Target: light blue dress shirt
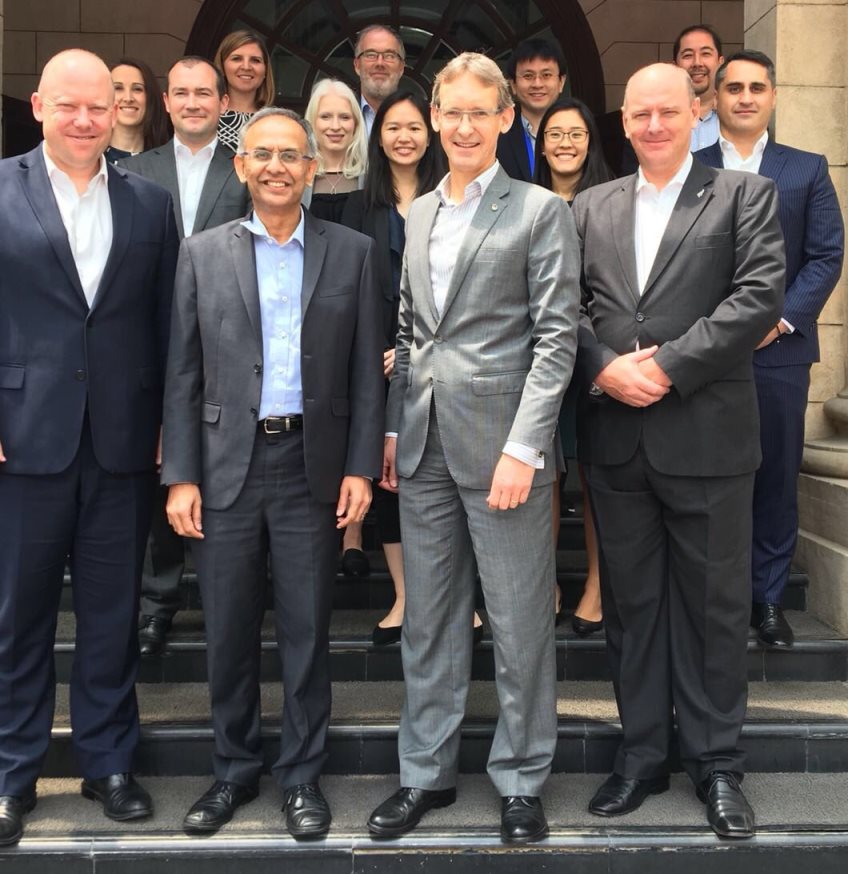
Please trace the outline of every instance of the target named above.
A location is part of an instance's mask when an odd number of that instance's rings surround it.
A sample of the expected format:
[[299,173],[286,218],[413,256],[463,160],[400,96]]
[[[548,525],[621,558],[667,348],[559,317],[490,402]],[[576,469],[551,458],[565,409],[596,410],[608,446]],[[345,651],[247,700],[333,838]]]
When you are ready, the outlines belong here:
[[301,378],[301,334],[302,318],[301,297],[304,261],[304,219],[302,210],[300,220],[289,240],[283,244],[276,243],[254,212],[243,224],[253,235],[261,317],[263,356],[262,382],[259,418],[303,414],[303,398]]
[[701,119],[692,131],[690,141],[690,151],[694,152],[712,145],[718,141],[720,128],[719,125],[719,119],[715,109],[712,109],[708,115]]

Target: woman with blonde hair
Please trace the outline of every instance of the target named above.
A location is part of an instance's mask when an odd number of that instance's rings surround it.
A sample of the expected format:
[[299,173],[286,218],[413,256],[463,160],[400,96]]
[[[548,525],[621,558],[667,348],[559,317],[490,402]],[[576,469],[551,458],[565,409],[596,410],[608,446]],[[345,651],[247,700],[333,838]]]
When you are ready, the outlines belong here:
[[311,189],[307,189],[304,203],[316,217],[339,223],[348,194],[362,187],[367,164],[367,152],[368,144],[364,122],[357,98],[349,87],[338,80],[324,79],[314,85],[304,116],[313,128],[318,144],[318,169]]
[[224,37],[215,53],[214,62],[225,78],[228,98],[228,108],[221,116],[218,127],[218,140],[236,152],[239,133],[249,118],[258,110],[275,103],[275,87],[270,56],[262,39],[254,31],[244,29],[231,32]]

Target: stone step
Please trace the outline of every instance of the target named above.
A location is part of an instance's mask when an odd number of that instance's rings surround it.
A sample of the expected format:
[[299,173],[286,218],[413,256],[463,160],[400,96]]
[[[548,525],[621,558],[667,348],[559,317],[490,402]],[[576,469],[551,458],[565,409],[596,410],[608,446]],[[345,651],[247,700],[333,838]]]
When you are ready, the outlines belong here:
[[[841,682],[751,682],[748,709],[742,740],[751,772],[848,772],[848,684]],[[204,683],[156,684],[137,686],[143,732],[136,763],[140,773],[166,776],[208,774],[213,741],[207,687]],[[333,684],[333,709],[326,770],[327,774],[397,773],[397,728],[403,693],[403,682],[388,681],[381,683],[343,682]],[[557,683],[559,734],[554,768],[556,772],[604,772],[611,769],[621,731],[611,684],[598,681]],[[498,710],[494,682],[476,681],[470,688],[460,756],[460,770],[470,774],[484,771]],[[67,686],[59,685],[52,744],[42,773],[51,777],[71,776],[77,772],[70,744]],[[277,752],[281,685],[272,681],[261,685],[263,720],[263,754],[269,767]]]
[[78,779],[43,779],[38,783],[39,805],[26,819],[25,837],[17,847],[0,850],[0,864],[8,871],[71,874],[120,871],[126,874],[149,874],[177,870],[182,874],[277,874],[281,871],[329,874],[402,871],[511,872],[573,871],[603,874],[741,874],[745,872],[842,874],[848,864],[848,782],[842,773],[800,774],[749,774],[743,787],[757,815],[758,833],[752,841],[728,842],[717,839],[706,824],[704,810],[684,775],[673,775],[669,792],[648,799],[639,810],[614,822],[592,817],[585,809],[601,778],[596,775],[551,775],[542,795],[551,830],[549,839],[530,847],[505,847],[498,838],[500,802],[486,775],[459,775],[457,804],[430,812],[415,831],[396,841],[373,842],[364,825],[372,808],[397,788],[397,776],[326,776],[321,784],[333,811],[333,823],[327,840],[298,844],[286,834],[280,809],[280,794],[270,778],[263,778],[258,799],[238,811],[234,820],[212,838],[190,838],[181,833],[181,820],[189,806],[210,785],[209,777],[147,778],[143,782],[154,798],[155,815],[140,823],[117,824],[103,817],[97,804],[80,799]]

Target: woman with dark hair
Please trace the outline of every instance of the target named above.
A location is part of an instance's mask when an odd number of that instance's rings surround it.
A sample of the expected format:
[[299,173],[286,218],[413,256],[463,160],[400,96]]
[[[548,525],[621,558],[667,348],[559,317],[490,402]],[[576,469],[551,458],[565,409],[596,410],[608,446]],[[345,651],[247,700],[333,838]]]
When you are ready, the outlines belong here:
[[214,64],[224,75],[229,103],[227,109],[220,117],[218,128],[218,140],[236,152],[239,133],[248,119],[258,110],[275,103],[275,86],[270,56],[261,37],[253,31],[245,29],[231,32],[224,37],[215,53]]
[[[549,189],[570,203],[579,192],[614,178],[604,159],[601,142],[593,115],[584,103],[571,97],[559,99],[547,110],[540,123],[536,141],[535,182]],[[582,471],[578,466],[584,502],[584,526],[588,568],[583,594],[572,616],[572,629],[581,637],[599,630],[603,625],[597,543],[588,493]],[[576,419],[579,393],[577,381],[572,381],[564,400],[559,423],[563,453],[566,458],[576,457]],[[560,500],[559,483],[555,483],[553,500],[554,540],[558,539],[560,515]],[[561,594],[557,586],[557,617],[560,613]]]
[[[423,97],[410,91],[397,91],[385,99],[376,114],[368,147],[368,166],[363,189],[350,193],[345,205],[341,223],[372,237],[377,243],[377,275],[383,298],[383,322],[385,338],[384,373],[388,380],[394,368],[395,342],[398,326],[400,282],[405,238],[405,221],[410,205],[415,198],[434,189],[445,172],[445,163],[438,138],[433,136],[429,122],[429,105]],[[373,643],[378,646],[400,641],[405,601],[405,595],[397,495],[385,489],[388,484],[384,481],[375,491],[374,503],[386,560],[395,588],[395,602],[388,613],[373,630]],[[475,615],[476,639],[482,634],[482,623]]]
[[110,69],[115,93],[117,116],[109,146],[105,152],[106,160],[113,164],[120,159],[163,145],[170,137],[168,122],[162,98],[162,91],[150,67],[143,61],[127,57],[119,59]]

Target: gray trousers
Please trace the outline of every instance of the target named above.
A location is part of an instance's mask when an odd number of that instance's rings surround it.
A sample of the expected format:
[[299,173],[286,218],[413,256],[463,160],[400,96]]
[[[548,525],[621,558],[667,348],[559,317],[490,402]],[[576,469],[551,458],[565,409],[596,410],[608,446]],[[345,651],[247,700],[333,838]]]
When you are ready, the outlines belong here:
[[456,784],[461,729],[470,682],[476,558],[493,637],[497,692],[500,710],[487,768],[499,795],[539,795],[550,771],[557,738],[553,589],[555,577],[551,527],[551,486],[533,488],[528,502],[513,511],[491,511],[486,504],[487,491],[459,487],[448,471],[433,414],[423,458],[413,477],[400,480],[400,506],[406,588],[402,643],[405,695],[399,730],[400,785],[428,789],[450,788]]

